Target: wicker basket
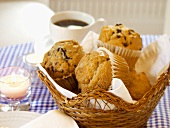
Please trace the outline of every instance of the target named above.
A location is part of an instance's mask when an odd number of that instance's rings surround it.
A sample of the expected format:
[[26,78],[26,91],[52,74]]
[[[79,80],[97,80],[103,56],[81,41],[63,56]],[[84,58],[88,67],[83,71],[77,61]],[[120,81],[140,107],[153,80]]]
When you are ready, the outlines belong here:
[[170,84],[170,66],[169,64],[168,72],[167,72],[169,80],[169,86]]
[[[132,128],[130,127],[137,128],[144,127],[158,103],[160,99],[163,95],[167,85],[168,85],[168,75],[163,73],[157,81],[157,84],[152,87],[149,92],[148,92],[138,101],[134,104],[131,104],[124,101],[120,98],[111,93],[108,92],[103,90],[93,90],[89,92],[85,93],[81,93],[77,96],[70,99],[64,96],[60,93],[43,73],[43,72],[39,70],[38,74],[40,78],[45,84],[49,90],[53,97],[60,110],[64,111],[65,113],[75,119],[78,124],[81,128],[101,128],[99,127],[106,128],[110,128],[121,127]],[[115,108],[114,109],[110,108],[109,110],[104,110],[102,107],[101,109],[97,99],[100,99],[104,101],[106,106],[109,108],[109,104],[114,104]],[[90,100],[92,99],[96,99],[94,104],[91,104]],[[95,107],[97,106],[98,108]]]

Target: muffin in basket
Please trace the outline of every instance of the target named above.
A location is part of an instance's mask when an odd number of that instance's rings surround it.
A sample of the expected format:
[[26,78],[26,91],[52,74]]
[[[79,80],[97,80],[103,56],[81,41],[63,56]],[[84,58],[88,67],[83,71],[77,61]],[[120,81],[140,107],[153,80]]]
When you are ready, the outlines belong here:
[[102,28],[100,33],[99,40],[103,42],[104,43],[110,44],[112,45],[121,47],[126,48],[132,50],[141,50],[142,48],[142,39],[141,39],[139,34],[133,30],[128,28],[121,24],[117,24],[114,26],[111,25],[107,26],[103,26],[103,28]]
[[144,72],[138,73],[134,70],[130,72],[130,81],[129,85],[126,85],[127,88],[129,92],[133,99],[134,100],[138,100],[142,98],[144,94],[150,90],[151,86],[151,85],[147,77]]
[[76,80],[74,71],[80,60],[84,55],[84,52],[82,48],[79,44],[79,43],[73,40],[63,40],[65,41],[60,41],[55,43],[51,49],[44,55],[43,61],[41,64],[45,69],[48,73],[55,81],[57,83],[64,88],[73,92],[77,91],[78,87],[77,80]]
[[104,48],[100,48],[95,51],[88,53],[81,59],[78,65],[75,70],[75,74],[78,81],[79,87],[80,88],[82,92],[86,92],[88,90],[92,90],[97,88],[101,88],[103,89],[108,90],[111,84],[112,80],[113,77],[120,78],[126,84],[128,84],[129,80],[129,68],[127,62],[121,57],[117,55],[113,54],[108,50]]
[[102,27],[99,37],[98,47],[104,47],[108,49],[112,52],[121,56],[124,57],[128,64],[129,64],[130,70],[134,69],[134,66],[136,62],[140,55],[141,50],[143,46],[142,44],[142,40],[139,34],[133,30],[124,26],[125,25],[119,24],[114,25],[116,26],[111,25],[105,26]]

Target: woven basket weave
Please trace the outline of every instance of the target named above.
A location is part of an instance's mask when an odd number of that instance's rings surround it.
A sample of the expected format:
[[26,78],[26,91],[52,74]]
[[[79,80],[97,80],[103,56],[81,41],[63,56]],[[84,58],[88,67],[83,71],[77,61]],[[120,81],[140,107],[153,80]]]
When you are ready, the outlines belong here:
[[169,80],[169,86],[170,84],[170,66],[169,64],[168,73],[167,71]]
[[[146,124],[151,115],[158,103],[160,99],[163,95],[167,85],[168,85],[168,75],[163,73],[157,81],[156,85],[152,86],[152,87],[149,92],[148,92],[138,101],[134,104],[131,104],[124,101],[120,98],[111,93],[108,92],[103,90],[93,90],[89,92],[77,94],[79,95],[70,99],[62,95],[49,80],[43,73],[43,72],[39,70],[38,75],[40,78],[45,84],[49,90],[60,110],[64,111],[67,115],[71,116],[78,124],[80,128],[113,128],[117,127],[134,128],[138,128],[146,126]],[[100,108],[100,106],[97,99],[102,99],[105,103],[105,107],[109,108],[109,104],[115,104],[115,109],[111,108],[108,110],[104,110],[104,108]],[[92,99],[96,99],[93,105],[90,101]]]

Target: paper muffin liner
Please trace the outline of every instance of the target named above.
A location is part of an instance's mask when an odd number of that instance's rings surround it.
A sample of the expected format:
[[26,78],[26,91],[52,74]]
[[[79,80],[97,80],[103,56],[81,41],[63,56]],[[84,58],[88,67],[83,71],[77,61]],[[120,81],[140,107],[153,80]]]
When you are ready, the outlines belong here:
[[113,78],[117,78],[121,79],[124,83],[126,85],[130,84],[129,83],[129,76],[130,78],[129,73],[129,67],[127,63],[124,58],[118,55],[112,53],[108,50],[105,48],[101,47],[96,50],[96,51],[101,52],[103,51],[107,53],[109,56],[111,62],[112,68],[112,76]]
[[104,47],[109,50],[113,53],[118,55],[124,58],[128,64],[129,65],[129,69],[132,70],[134,69],[135,65],[135,64],[140,56],[141,52],[142,51],[136,50],[131,50],[117,46],[114,46],[110,44],[104,43],[98,40],[97,42],[97,46],[100,47]]
[[65,76],[62,78],[58,78],[54,79],[55,82],[65,89],[66,89],[77,94],[78,92],[78,83],[76,79],[75,74],[71,74],[67,76]]
[[168,72],[168,70],[170,63],[170,51],[169,49],[170,45],[170,41],[168,36],[166,35],[164,35],[160,37],[155,41],[153,42],[142,50],[144,51],[142,52],[140,57],[137,61],[135,65],[135,68],[136,72],[145,72],[145,73],[147,77],[150,82],[151,85],[154,85],[162,73],[164,73]]

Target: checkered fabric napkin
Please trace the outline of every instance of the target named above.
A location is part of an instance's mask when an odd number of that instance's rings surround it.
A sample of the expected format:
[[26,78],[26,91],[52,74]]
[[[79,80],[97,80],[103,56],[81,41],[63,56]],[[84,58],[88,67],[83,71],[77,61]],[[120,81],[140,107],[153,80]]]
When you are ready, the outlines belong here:
[[[50,110],[57,109],[58,109],[57,106],[53,100],[48,90],[41,80],[38,77],[36,73],[35,75],[32,84],[32,102],[31,106],[30,111],[42,113],[45,113]],[[170,87],[167,87],[167,88],[164,95],[161,99],[159,103],[155,109],[151,117],[148,122],[146,127],[149,128],[170,128]],[[0,68],[5,67],[11,66],[15,65],[15,61],[18,57],[23,55],[29,53],[33,52],[33,43],[23,43],[25,44],[20,44],[4,47],[0,48]],[[142,35],[143,43],[144,47],[145,47],[150,43],[157,39],[160,36],[150,35]]]

